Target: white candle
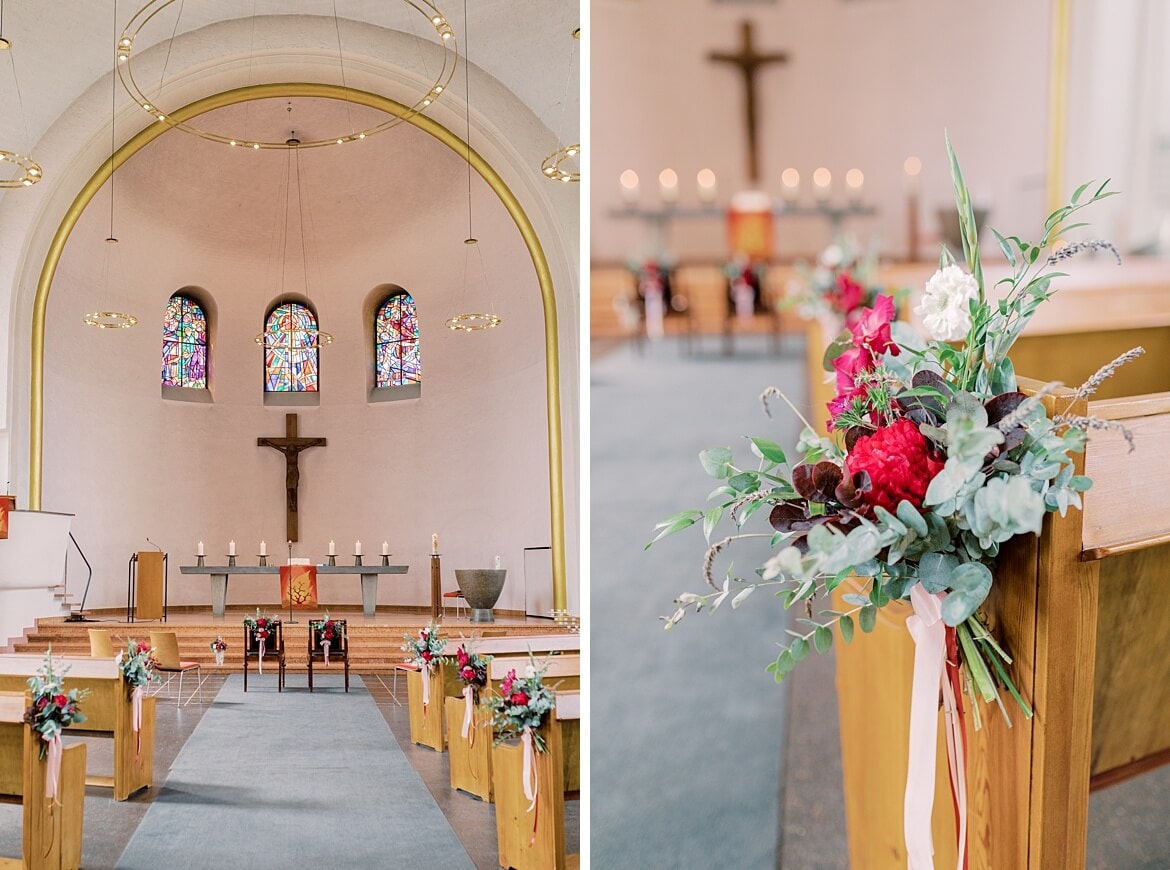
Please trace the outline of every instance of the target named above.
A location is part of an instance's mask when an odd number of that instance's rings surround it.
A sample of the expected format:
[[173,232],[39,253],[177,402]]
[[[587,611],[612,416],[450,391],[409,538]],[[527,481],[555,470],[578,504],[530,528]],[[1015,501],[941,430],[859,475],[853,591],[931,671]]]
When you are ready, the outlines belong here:
[[620,182],[623,202],[632,205],[637,201],[639,190],[639,178],[636,172],[630,168],[621,173]]
[[678,177],[676,172],[672,169],[666,168],[659,173],[659,188],[660,196],[663,202],[669,204],[677,203],[679,196]]
[[330,540],[328,546],[328,555],[332,556],[336,556],[336,551],[335,542],[332,540]]
[[714,203],[717,193],[717,181],[715,173],[710,168],[706,168],[699,171],[697,175],[698,195],[699,200],[704,203]]
[[824,167],[817,168],[813,175],[813,181],[816,192],[817,199],[822,202],[827,201],[829,197],[832,179],[831,171]]
[[360,540],[355,542],[355,546],[354,555],[358,556],[362,555],[362,548]]
[[383,541],[382,546],[382,555],[386,556],[390,555],[390,553],[387,541]]
[[438,554],[438,537],[437,532],[432,534],[432,554]]
[[785,199],[790,202],[795,201],[799,195],[801,178],[799,171],[794,168],[789,167],[784,170],[781,177],[783,188],[783,195]]
[[236,556],[236,549],[234,540],[229,542],[229,547],[228,556]]
[[204,543],[201,541],[199,541],[197,547],[197,556],[204,556],[205,554],[204,547]]
[[905,184],[906,192],[911,195],[917,194],[919,181],[919,176],[922,170],[922,163],[919,157],[911,155],[904,162]]
[[846,175],[846,184],[850,192],[850,199],[856,202],[860,200],[862,188],[864,183],[864,175],[861,170],[855,168],[849,170]]
[[259,556],[266,556],[267,554],[266,546],[266,542],[262,540],[260,543]]

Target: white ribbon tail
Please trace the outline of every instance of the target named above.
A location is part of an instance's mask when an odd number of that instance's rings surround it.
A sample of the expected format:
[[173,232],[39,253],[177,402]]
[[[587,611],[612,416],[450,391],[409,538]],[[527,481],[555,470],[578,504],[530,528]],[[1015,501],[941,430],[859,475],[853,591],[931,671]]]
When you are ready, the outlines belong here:
[[535,753],[535,746],[531,728],[526,727],[521,734],[523,766],[522,764],[522,778],[525,797],[531,801],[526,811],[531,813],[536,806],[538,793],[538,776]]
[[465,713],[462,725],[461,736],[471,744],[473,744],[474,738],[474,732],[472,728],[473,721],[474,695],[474,686],[468,685],[464,687],[462,694],[465,699]]
[[909,756],[904,804],[904,830],[909,870],[933,870],[933,847],[931,823],[935,785],[938,699],[945,657],[945,626],[941,620],[941,596],[928,594],[919,584],[912,588],[911,597],[914,613],[905,623],[915,643],[915,651],[909,731]]
[[425,714],[430,701],[430,688],[429,684],[430,670],[429,665],[425,664],[420,669],[420,675],[422,682],[422,702]]
[[143,697],[144,689],[142,686],[135,686],[132,691],[132,727],[135,732],[141,731]]
[[965,762],[961,730],[963,726],[958,709],[957,699],[950,681],[944,678],[942,682],[942,686],[946,724],[947,748],[959,819],[958,842],[958,870],[963,869],[963,857],[966,853],[967,842],[967,798]]
[[266,638],[262,637],[259,640],[259,648],[258,669],[260,674],[263,674],[263,664],[266,648]]
[[322,643],[323,648],[324,652],[324,662],[327,667],[329,664],[329,657],[331,640],[325,639]]
[[46,798],[52,800],[56,798],[63,752],[63,746],[61,737],[59,732],[48,741],[45,790]]

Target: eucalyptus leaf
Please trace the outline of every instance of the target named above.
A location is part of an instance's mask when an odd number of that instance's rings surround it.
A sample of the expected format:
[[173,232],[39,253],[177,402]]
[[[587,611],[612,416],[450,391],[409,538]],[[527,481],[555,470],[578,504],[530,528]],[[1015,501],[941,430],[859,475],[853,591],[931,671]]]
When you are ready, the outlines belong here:
[[707,448],[700,452],[700,461],[707,474],[718,479],[727,478],[731,472],[729,467],[733,458],[732,450],[725,447]]
[[867,605],[860,610],[858,614],[858,623],[864,633],[871,633],[876,625],[877,608],[872,605]]
[[847,643],[851,643],[854,632],[854,623],[851,617],[847,615],[842,615],[837,623],[843,640]]
[[821,654],[827,653],[832,645],[832,634],[830,630],[824,626],[820,626],[813,632],[813,644],[817,652]]
[[774,463],[782,464],[787,462],[786,456],[782,448],[774,442],[763,438],[751,437],[750,440],[754,450],[760,457]]

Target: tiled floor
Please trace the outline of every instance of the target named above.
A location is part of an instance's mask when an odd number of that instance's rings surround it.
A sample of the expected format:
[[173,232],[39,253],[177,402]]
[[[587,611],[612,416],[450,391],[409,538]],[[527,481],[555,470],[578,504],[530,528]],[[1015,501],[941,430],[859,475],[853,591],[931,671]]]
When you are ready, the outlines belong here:
[[[114,802],[110,790],[88,787],[86,793],[82,865],[88,870],[113,868],[142,819],[180,750],[198,723],[205,709],[196,702],[178,708],[163,695],[158,698],[155,751],[156,788],[140,792],[126,802]],[[492,870],[497,867],[494,806],[450,788],[447,755],[410,744],[407,707],[396,704],[392,694],[393,678],[363,677],[389,727],[479,870]],[[19,804],[0,804],[0,855],[15,856],[20,853],[21,811]],[[100,774],[112,772],[112,740],[96,737],[81,739],[88,745],[87,770]],[[566,800],[566,844],[569,852],[579,852],[579,800]],[[210,705],[226,678],[212,675],[203,683],[203,705]],[[303,675],[290,675],[286,690],[303,690]],[[405,703],[405,679],[399,683],[399,697]]]

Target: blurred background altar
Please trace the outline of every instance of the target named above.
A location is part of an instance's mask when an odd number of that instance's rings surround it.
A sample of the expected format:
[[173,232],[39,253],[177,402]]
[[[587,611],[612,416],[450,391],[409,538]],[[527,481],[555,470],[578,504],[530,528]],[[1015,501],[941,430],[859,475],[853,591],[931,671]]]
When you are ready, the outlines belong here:
[[[982,252],[991,278],[1008,269],[990,230],[1039,240],[1047,217],[1084,181],[1109,179],[1121,194],[1093,206],[1066,241],[1108,239],[1122,255],[1121,267],[1107,251],[1077,256],[1014,354],[1020,374],[1077,383],[1121,350],[1142,343],[1148,354],[1109,387],[1119,396],[1170,390],[1170,58],[1170,8],[1141,0],[959,3],[952,0],[593,0],[591,25],[592,441],[592,853],[599,866],[841,867],[847,864],[833,659],[813,657],[780,687],[764,672],[789,619],[778,602],[758,596],[736,611],[691,617],[667,635],[655,617],[670,614],[677,593],[700,590],[704,540],[694,529],[642,552],[658,520],[683,509],[706,507],[698,451],[752,434],[793,445],[800,425],[787,414],[765,419],[756,399],[766,386],[780,387],[814,421],[825,417],[815,369],[827,337],[797,299],[843,249],[866,262],[868,284],[905,291],[900,311],[913,322],[915,297],[938,264],[939,247],[958,232],[943,132],[949,133],[983,223]],[[1160,822],[1170,810],[1170,778],[1163,769],[1092,794],[1088,867],[1170,867],[1170,838]],[[740,572],[762,562],[763,548],[734,555]]]

